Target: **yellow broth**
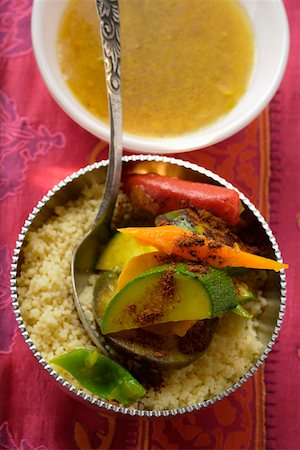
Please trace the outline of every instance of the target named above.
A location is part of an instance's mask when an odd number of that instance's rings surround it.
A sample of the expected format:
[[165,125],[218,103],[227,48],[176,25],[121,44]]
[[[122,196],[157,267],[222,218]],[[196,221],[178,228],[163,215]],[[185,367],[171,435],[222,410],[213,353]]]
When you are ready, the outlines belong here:
[[[237,103],[246,90],[252,70],[254,58],[254,38],[248,16],[237,0],[120,0],[122,63],[122,89],[124,130],[129,133],[154,137],[170,137],[195,131],[212,123],[230,111]],[[58,53],[61,70],[70,88],[78,99],[91,113],[108,123],[107,100],[98,19],[94,2],[90,0],[70,0],[63,17],[58,36]]]

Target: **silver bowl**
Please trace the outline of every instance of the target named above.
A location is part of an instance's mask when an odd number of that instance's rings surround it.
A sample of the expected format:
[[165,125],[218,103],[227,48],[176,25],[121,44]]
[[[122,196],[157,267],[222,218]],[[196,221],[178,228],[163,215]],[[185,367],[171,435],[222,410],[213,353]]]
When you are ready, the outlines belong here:
[[[100,183],[104,182],[108,161],[105,160],[86,167],[72,174],[52,188],[36,205],[25,222],[18,237],[14,251],[11,269],[11,283],[12,303],[19,328],[30,349],[39,362],[50,375],[65,391],[88,404],[100,409],[132,416],[155,417],[172,416],[198,410],[212,404],[230,394],[240,387],[256,372],[268,355],[277,337],[282,323],[286,300],[286,278],[283,269],[278,273],[268,270],[268,276],[263,291],[264,298],[272,301],[260,317],[258,331],[259,338],[263,343],[265,349],[260,357],[247,373],[225,391],[203,402],[176,409],[164,410],[142,410],[127,408],[102,401],[78,389],[67,381],[52,368],[37,349],[28,332],[20,311],[18,295],[17,279],[21,268],[23,247],[28,231],[39,228],[52,214],[55,207],[79,196],[84,186],[96,182]],[[123,163],[124,171],[133,169],[141,173],[153,172],[163,175],[176,176],[184,179],[204,182],[223,186],[234,189],[237,191],[245,209],[242,216],[251,224],[251,228],[268,252],[268,256],[281,262],[281,255],[276,241],[268,225],[260,213],[250,201],[227,181],[210,171],[191,163],[173,158],[150,155],[123,156]]]

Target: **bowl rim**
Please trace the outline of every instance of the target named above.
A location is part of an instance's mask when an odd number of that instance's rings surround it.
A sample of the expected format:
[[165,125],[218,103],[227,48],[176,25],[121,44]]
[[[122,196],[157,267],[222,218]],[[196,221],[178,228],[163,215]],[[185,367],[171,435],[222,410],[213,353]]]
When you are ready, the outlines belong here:
[[[192,133],[165,138],[140,136],[124,132],[123,137],[124,148],[138,153],[155,153],[166,154],[190,151],[207,147],[218,143],[228,138],[244,128],[260,114],[275,94],[282,80],[288,60],[290,41],[289,25],[284,5],[282,0],[269,0],[268,6],[279,19],[281,26],[280,38],[281,42],[280,52],[277,57],[278,63],[276,70],[272,78],[260,100],[249,108],[244,107],[245,113],[242,113],[230,123],[226,123],[214,131],[214,127],[234,111],[243,100],[243,95],[233,110],[215,122]],[[40,72],[51,95],[67,115],[83,128],[95,136],[109,143],[110,137],[109,126],[91,114],[79,101],[64,82],[64,88],[58,83],[45,52],[40,36],[42,31],[40,21],[45,4],[52,0],[34,0],[31,21],[31,35],[34,54]],[[245,3],[250,0],[238,0]]]
[[[87,402],[92,405],[125,415],[153,418],[171,416],[196,411],[213,404],[227,396],[243,385],[260,367],[270,352],[278,336],[283,320],[286,304],[286,277],[284,269],[279,272],[280,282],[280,303],[277,320],[273,330],[272,335],[261,356],[251,367],[245,375],[224,391],[205,401],[184,407],[171,409],[155,410],[148,410],[129,408],[112,404],[94,397],[75,387],[56,372],[37,349],[28,332],[22,317],[18,301],[17,278],[21,252],[28,229],[39,212],[56,193],[74,180],[87,173],[108,165],[108,160],[102,160],[72,173],[47,192],[33,209],[24,223],[16,242],[11,264],[10,281],[12,304],[18,327],[27,345],[42,366],[60,385],[77,398]],[[255,216],[264,230],[272,246],[276,259],[282,263],[281,253],[275,238],[267,222],[250,200],[234,186],[223,178],[213,172],[195,164],[176,158],[164,156],[142,154],[142,155],[123,156],[123,163],[152,161],[170,163],[204,175],[226,187],[235,190],[243,202]]]

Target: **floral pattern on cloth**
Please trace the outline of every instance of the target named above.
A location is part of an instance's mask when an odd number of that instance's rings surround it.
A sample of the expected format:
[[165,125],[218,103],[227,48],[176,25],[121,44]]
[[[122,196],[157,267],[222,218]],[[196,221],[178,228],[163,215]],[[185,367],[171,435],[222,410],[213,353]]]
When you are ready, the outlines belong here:
[[31,8],[32,0],[2,0],[1,15],[0,37],[1,35],[0,46],[1,56],[6,58],[17,57],[32,51],[30,32]]
[[21,440],[20,445],[17,445],[14,439],[9,430],[8,422],[7,424],[6,422],[1,425],[0,430],[0,444],[2,449],[13,450],[46,450],[48,449],[44,446],[40,446],[34,447],[31,445],[24,439]]
[[38,157],[45,155],[54,146],[60,148],[64,147],[65,143],[64,135],[60,133],[51,134],[47,127],[41,124],[36,130],[31,126],[28,118],[19,116],[16,110],[16,106],[13,100],[8,97],[4,92],[0,92],[0,118],[3,128],[2,138],[3,142],[0,163],[2,168],[3,174],[0,181],[0,200],[15,193],[22,185],[26,179],[26,170],[30,161],[34,161]]

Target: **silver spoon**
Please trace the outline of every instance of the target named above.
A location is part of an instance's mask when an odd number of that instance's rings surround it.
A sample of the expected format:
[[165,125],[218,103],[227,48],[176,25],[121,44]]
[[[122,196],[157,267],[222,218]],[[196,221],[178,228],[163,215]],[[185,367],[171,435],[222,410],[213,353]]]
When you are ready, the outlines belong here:
[[107,90],[109,111],[110,129],[109,163],[107,173],[103,198],[92,229],[86,234],[74,252],[72,260],[72,281],[75,305],[80,319],[86,331],[96,346],[107,351],[109,349],[104,340],[98,333],[87,317],[80,301],[80,295],[88,282],[90,276],[94,271],[95,262],[99,253],[107,242],[111,234],[111,223],[119,189],[122,169],[122,113],[120,67],[120,29],[118,0],[96,0],[96,5],[99,18],[104,60],[106,84]]

